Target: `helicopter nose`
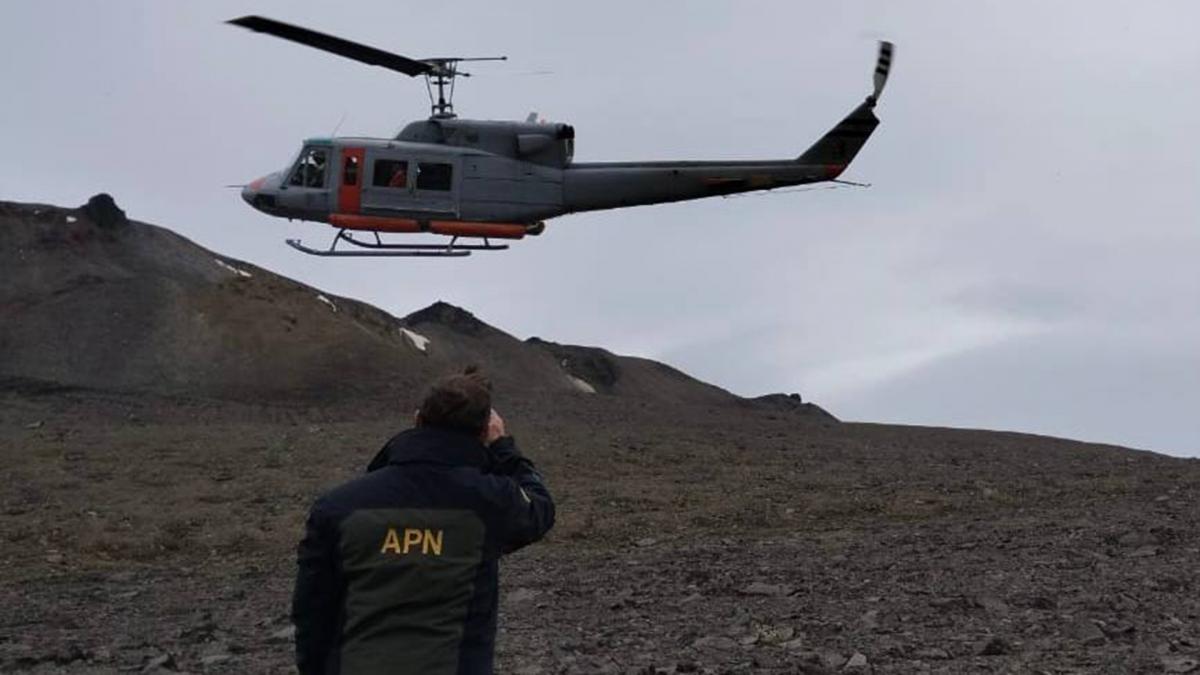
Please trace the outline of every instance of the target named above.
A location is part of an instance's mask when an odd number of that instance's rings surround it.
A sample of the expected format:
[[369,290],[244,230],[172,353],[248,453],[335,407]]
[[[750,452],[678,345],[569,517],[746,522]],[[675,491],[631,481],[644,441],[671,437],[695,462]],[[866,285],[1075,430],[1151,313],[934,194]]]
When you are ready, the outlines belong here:
[[266,177],[261,177],[252,181],[243,187],[241,194],[244,201],[253,207],[257,209],[263,201],[260,198],[261,191],[266,180]]

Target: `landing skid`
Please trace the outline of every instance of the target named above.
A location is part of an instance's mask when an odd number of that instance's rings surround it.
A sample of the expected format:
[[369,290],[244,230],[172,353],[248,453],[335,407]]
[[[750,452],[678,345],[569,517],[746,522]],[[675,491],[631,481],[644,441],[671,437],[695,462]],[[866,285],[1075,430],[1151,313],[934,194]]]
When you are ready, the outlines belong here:
[[458,237],[453,237],[449,245],[433,244],[386,244],[381,241],[377,233],[375,233],[376,242],[357,240],[343,230],[337,234],[339,239],[363,248],[379,250],[444,250],[451,249],[455,250],[474,251],[507,250],[510,246],[493,244],[485,237],[482,244],[457,244]]
[[410,250],[398,251],[376,250],[352,250],[316,249],[303,245],[299,240],[287,239],[286,243],[293,248],[306,254],[324,257],[464,257],[470,255],[470,251],[447,250],[439,246],[440,251],[424,250]]
[[[377,232],[373,233],[375,237],[375,242],[357,240],[343,229],[338,231],[328,249],[316,249],[306,246],[299,239],[286,239],[286,243],[293,248],[306,254],[324,257],[467,257],[474,251],[495,251],[509,249],[508,245],[491,244],[487,238],[483,238],[483,244],[459,244],[457,236],[451,238],[448,244],[388,244],[383,242]],[[337,244],[342,241],[365,250],[337,250]]]

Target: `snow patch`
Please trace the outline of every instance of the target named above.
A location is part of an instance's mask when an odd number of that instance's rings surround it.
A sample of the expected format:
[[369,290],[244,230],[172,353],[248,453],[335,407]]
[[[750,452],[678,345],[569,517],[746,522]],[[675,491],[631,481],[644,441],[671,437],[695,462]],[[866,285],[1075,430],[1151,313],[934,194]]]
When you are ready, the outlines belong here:
[[214,262],[221,267],[239,276],[247,278],[252,277],[251,273],[228,264],[219,259],[214,259]]
[[567,377],[571,384],[580,392],[588,394],[595,394],[596,392],[595,388],[588,382],[580,378],[568,374]]
[[[67,217],[66,215],[66,222],[69,223],[73,223],[77,222],[77,218],[73,216],[68,215]],[[36,216],[36,211],[35,214]]]
[[426,352],[429,344],[431,342],[429,338],[401,326],[400,332],[415,348],[422,352]]
[[317,300],[324,303],[330,307],[334,313],[338,311],[337,306],[327,297],[322,294],[317,294],[316,297]]

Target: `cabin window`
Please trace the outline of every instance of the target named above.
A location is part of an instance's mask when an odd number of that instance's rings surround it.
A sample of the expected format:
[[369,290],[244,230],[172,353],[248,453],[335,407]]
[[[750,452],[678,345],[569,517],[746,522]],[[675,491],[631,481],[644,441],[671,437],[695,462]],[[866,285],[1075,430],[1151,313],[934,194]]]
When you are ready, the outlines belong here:
[[408,177],[407,160],[398,160],[380,159],[375,161],[373,179],[372,184],[377,187],[403,188],[407,187]]
[[302,153],[288,181],[289,185],[300,187],[320,188],[324,186],[327,155],[325,149],[319,148],[307,148]]
[[359,166],[359,158],[354,155],[349,155],[344,158],[343,174],[342,179],[342,184],[346,186],[354,186],[358,184]]
[[435,163],[419,163],[416,184],[417,189],[448,191],[452,189],[452,178],[453,168],[451,164]]

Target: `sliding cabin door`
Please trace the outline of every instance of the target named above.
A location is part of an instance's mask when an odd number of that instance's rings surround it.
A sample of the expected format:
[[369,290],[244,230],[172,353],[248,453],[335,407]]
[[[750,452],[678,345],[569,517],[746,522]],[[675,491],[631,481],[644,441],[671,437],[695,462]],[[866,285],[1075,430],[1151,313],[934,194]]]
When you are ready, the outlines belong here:
[[365,157],[366,169],[361,196],[361,208],[371,215],[421,219],[456,219],[458,215],[459,166],[456,157],[439,157],[405,156],[368,152]]

